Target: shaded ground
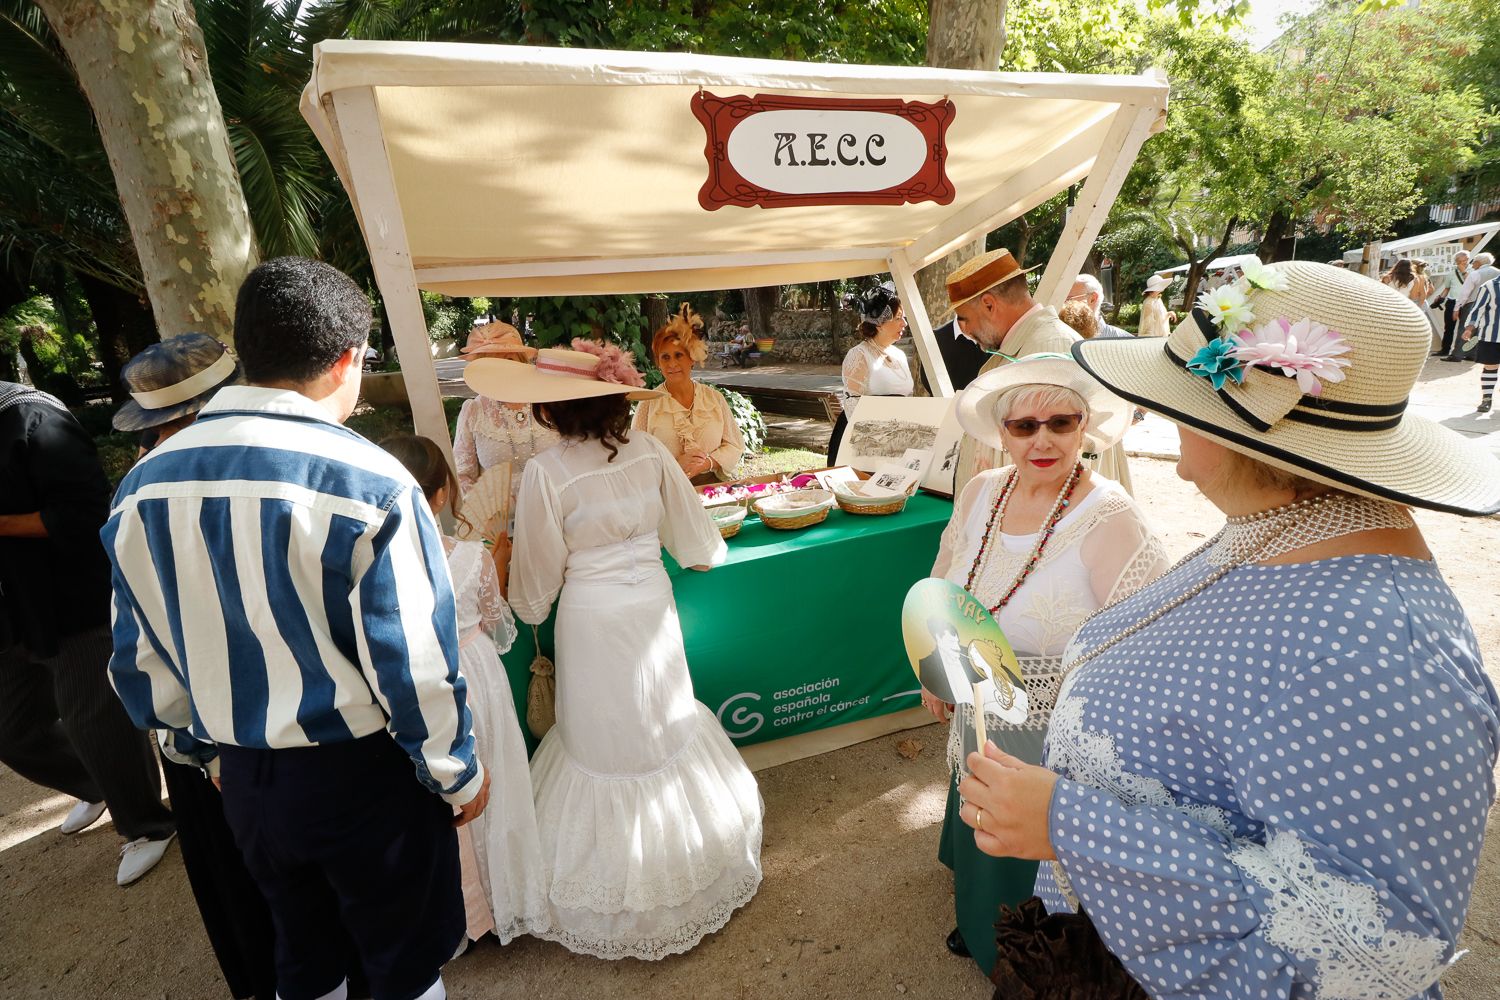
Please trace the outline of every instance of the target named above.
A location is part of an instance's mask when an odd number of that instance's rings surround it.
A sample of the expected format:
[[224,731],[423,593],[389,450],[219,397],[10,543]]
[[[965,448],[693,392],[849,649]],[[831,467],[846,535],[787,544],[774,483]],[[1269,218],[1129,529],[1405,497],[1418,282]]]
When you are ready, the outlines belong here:
[[[609,963],[572,955],[557,945],[526,939],[504,948],[486,942],[450,965],[444,977],[456,998],[595,997],[816,998],[863,1000],[871,996],[986,999],[991,990],[970,964],[948,956],[941,939],[952,925],[950,876],[934,859],[945,790],[941,728],[930,726],[911,734],[925,746],[915,761],[900,757],[893,736],[769,770],[758,775],[767,809],[764,886],[727,928],[688,954],[657,963]],[[192,903],[175,846],[157,871],[126,891],[112,885],[118,841],[107,822],[71,839],[54,831],[69,803],[0,769],[0,998],[215,998],[225,994]],[[1500,543],[1500,522],[1419,513],[1419,519],[1445,572],[1472,615],[1493,677],[1500,673],[1500,567],[1491,555]],[[1444,977],[1449,1000],[1494,1000],[1500,990],[1500,837],[1490,837],[1462,945],[1472,951]],[[1203,540],[1191,525],[1215,526],[1223,520],[1176,479],[1167,461],[1133,461],[1138,493],[1177,556]]]

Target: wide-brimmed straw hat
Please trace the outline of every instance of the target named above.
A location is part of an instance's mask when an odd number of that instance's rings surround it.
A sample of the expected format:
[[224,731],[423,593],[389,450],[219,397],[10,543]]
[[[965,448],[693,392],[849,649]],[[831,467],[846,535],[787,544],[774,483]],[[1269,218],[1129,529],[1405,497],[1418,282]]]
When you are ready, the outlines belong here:
[[963,392],[958,403],[958,420],[967,434],[993,449],[1004,450],[995,407],[1001,393],[1020,386],[1052,386],[1070,389],[1082,397],[1089,409],[1088,424],[1085,431],[1085,451],[1100,453],[1119,441],[1130,426],[1132,407],[1086,373],[1072,357],[1063,354],[1041,353],[1026,356],[981,374]]
[[1465,514],[1500,512],[1500,462],[1486,449],[1435,423],[1407,412],[1411,393],[1430,349],[1431,329],[1425,317],[1406,296],[1363,275],[1319,263],[1294,261],[1265,266],[1248,265],[1245,278],[1200,297],[1197,308],[1165,340],[1088,341],[1073,345],[1073,353],[1085,369],[1119,395],[1219,443],[1271,465],[1340,489],[1400,503]]
[[468,358],[499,355],[514,355],[529,358],[536,356],[536,349],[525,345],[518,330],[510,324],[500,321],[493,321],[471,329],[468,340],[461,352],[461,357]]
[[1175,279],[1169,275],[1161,275],[1157,274],[1148,278],[1145,287],[1145,292],[1150,293],[1155,292],[1159,293],[1170,287]]
[[235,357],[223,343],[206,334],[194,332],[174,337],[149,347],[130,360],[121,371],[121,377],[131,397],[113,416],[112,425],[118,431],[133,432],[159,426],[199,411],[208,401],[214,389],[238,379],[239,367]]
[[664,393],[642,387],[639,375],[622,351],[611,346],[603,351],[544,348],[537,352],[535,364],[495,358],[481,358],[471,362],[464,369],[464,380],[479,395],[504,402],[528,404],[545,403],[622,394],[632,401],[660,398]]
[[1036,269],[1042,265],[1022,269],[1008,249],[1000,248],[969,259],[947,276],[946,285],[949,303],[933,322],[938,323],[945,322],[963,304],[1002,283],[1024,275]]

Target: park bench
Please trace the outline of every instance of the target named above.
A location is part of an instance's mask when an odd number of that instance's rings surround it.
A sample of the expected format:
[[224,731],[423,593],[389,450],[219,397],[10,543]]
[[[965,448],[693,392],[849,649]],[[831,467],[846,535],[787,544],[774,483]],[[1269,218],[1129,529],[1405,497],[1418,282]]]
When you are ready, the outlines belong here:
[[721,386],[747,396],[761,410],[789,416],[824,418],[831,423],[835,422],[842,411],[842,403],[837,392],[830,390],[808,389],[736,384],[732,382],[718,382]]

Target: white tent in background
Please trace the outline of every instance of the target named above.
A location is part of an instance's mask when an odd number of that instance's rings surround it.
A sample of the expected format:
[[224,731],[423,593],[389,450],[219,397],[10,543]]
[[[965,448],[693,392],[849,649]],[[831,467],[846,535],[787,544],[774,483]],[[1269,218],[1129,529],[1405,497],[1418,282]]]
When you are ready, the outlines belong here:
[[[1040,300],[1057,304],[1065,297],[1143,141],[1164,122],[1168,88],[1159,72],[1138,76],[985,73],[924,68],[812,64],[679,54],[427,43],[328,41],[319,44],[301,107],[355,205],[390,318],[418,433],[448,440],[418,294],[420,288],[461,296],[517,296],[669,292],[819,281],[890,271],[897,281],[936,392],[952,391],[916,287],[914,273],[1080,181],[1084,183],[1039,287]],[[713,148],[691,106],[703,95],[952,102],[944,146],[951,199],[900,203],[705,208],[699,201]],[[944,145],[919,146],[917,160],[943,163]]]
[[[1205,273],[1219,271],[1234,267],[1240,267],[1247,261],[1259,261],[1259,257],[1254,254],[1239,254],[1215,258],[1208,263],[1205,268]],[[1182,264],[1155,272],[1162,275],[1188,272],[1190,264]]]
[[[1382,269],[1403,256],[1424,260],[1442,267],[1451,267],[1454,256],[1462,249],[1474,254],[1484,248],[1500,229],[1500,220],[1457,227],[1445,228],[1379,245],[1379,255]],[[1343,259],[1351,265],[1358,265],[1363,259],[1363,248],[1344,252]]]

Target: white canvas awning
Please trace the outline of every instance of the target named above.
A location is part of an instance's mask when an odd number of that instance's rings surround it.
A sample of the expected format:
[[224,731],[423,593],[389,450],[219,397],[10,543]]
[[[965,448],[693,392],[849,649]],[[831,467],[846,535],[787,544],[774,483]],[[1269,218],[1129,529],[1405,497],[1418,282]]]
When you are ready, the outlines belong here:
[[[1500,222],[1482,223],[1441,229],[1379,245],[1379,255],[1384,258],[1395,257],[1453,243],[1455,253],[1460,249],[1476,252],[1482,249],[1500,229]],[[1350,263],[1359,263],[1363,258],[1363,247],[1343,253],[1343,259]]]
[[[1208,262],[1205,268],[1205,272],[1219,271],[1232,267],[1242,266],[1247,261],[1253,260],[1259,262],[1259,257],[1254,254],[1239,254],[1216,258]],[[1163,275],[1187,272],[1190,268],[1190,264],[1182,264],[1156,272]]]
[[[1044,302],[1064,298],[1141,144],[1164,120],[1168,86],[1159,73],[1136,76],[1009,74],[720,58],[685,54],[422,43],[327,41],[319,44],[301,106],[355,204],[392,323],[419,432],[445,439],[417,288],[461,296],[515,296],[671,292],[817,281],[891,271],[898,282],[937,392],[952,392],[915,289],[914,272],[1087,178],[1038,292]],[[697,197],[707,175],[704,129],[689,108],[700,89],[718,95],[790,95],[953,102],[956,113],[947,133],[947,174],[956,192],[951,203],[704,209]]]

